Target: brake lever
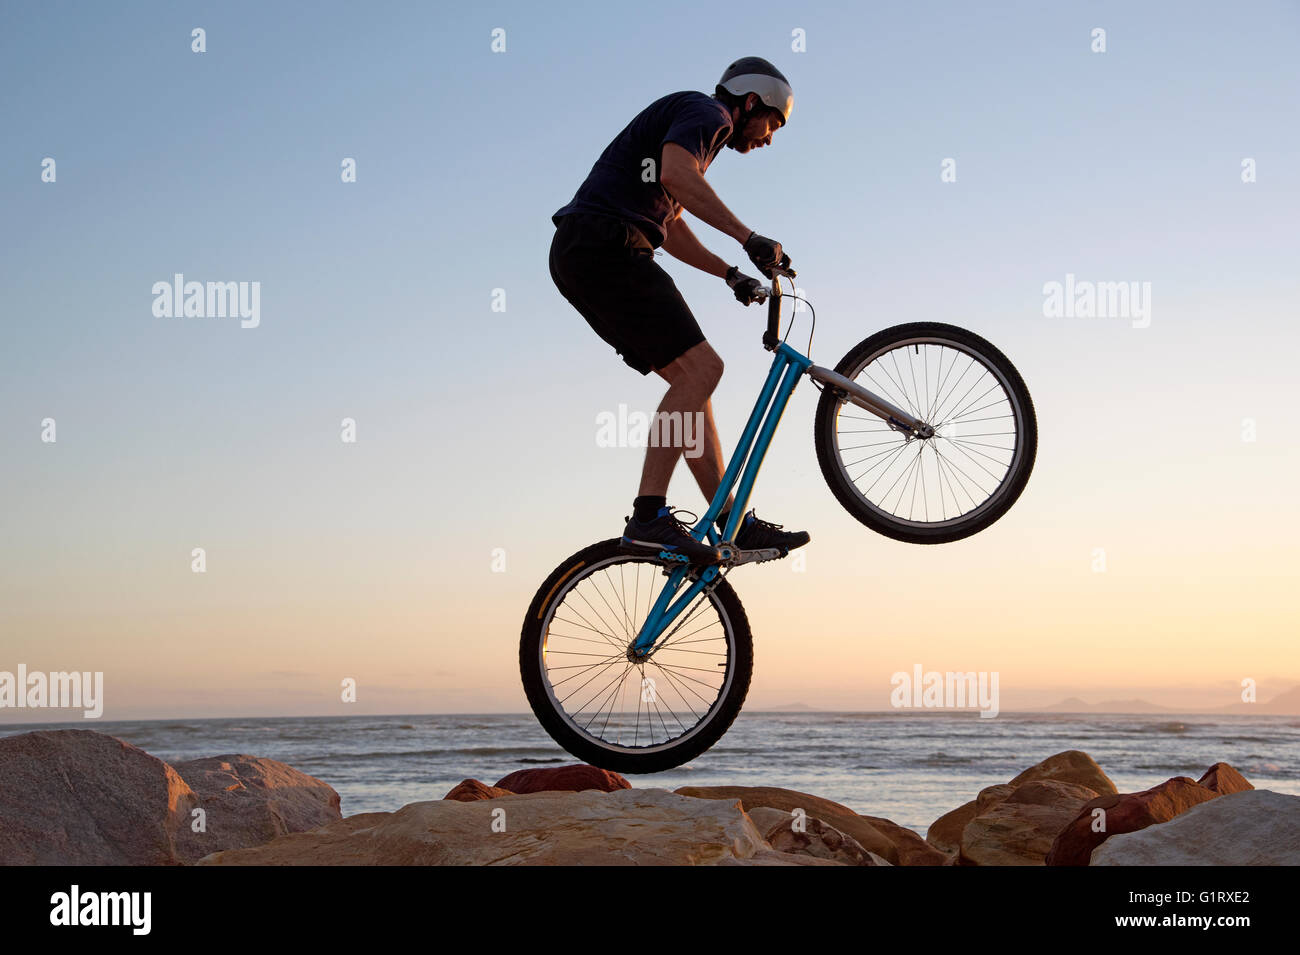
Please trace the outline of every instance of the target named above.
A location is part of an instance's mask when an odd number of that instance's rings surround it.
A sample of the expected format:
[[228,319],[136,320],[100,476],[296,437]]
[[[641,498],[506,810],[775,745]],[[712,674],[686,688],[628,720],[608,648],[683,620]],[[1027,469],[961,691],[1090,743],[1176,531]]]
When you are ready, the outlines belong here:
[[773,295],[778,276],[788,278],[792,280],[796,277],[796,272],[792,269],[784,269],[778,266],[771,268],[773,283],[773,287],[761,286],[756,291],[757,298],[754,304],[763,304],[767,299]]

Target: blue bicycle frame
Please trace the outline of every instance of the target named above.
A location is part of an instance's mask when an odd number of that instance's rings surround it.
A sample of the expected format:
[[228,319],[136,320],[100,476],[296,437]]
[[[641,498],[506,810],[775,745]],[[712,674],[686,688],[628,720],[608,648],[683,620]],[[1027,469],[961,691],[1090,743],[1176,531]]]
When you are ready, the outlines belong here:
[[[780,303],[779,280],[775,280],[768,301],[768,327],[763,337],[764,346],[776,354],[761,392],[708,510],[691,531],[691,536],[717,546],[721,541],[732,541],[745,512],[759,470],[788,401],[798,381],[813,365],[812,360],[778,339]],[[649,655],[664,632],[682,612],[721,573],[719,565],[711,565],[699,573],[685,593],[673,600],[690,571],[686,565],[673,570],[630,649],[630,657],[643,658]],[[739,477],[739,487],[722,536],[715,531],[715,521]]]

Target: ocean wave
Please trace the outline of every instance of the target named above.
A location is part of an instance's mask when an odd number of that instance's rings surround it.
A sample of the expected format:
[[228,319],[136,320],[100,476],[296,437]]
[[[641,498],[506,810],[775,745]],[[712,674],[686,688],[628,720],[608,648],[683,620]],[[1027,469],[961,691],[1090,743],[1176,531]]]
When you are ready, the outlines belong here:
[[913,761],[918,765],[937,767],[970,765],[978,761],[976,756],[955,756],[941,752],[937,752]]
[[1269,761],[1261,761],[1263,762],[1245,764],[1241,769],[1248,779],[1251,773],[1276,773],[1281,774],[1283,771],[1279,764]]
[[1191,769],[1185,764],[1156,763],[1154,764],[1134,764],[1132,768],[1135,770],[1157,772],[1171,772],[1176,774],[1196,778],[1203,772]]
[[470,748],[426,749],[395,751],[377,751],[357,753],[324,753],[296,757],[299,763],[361,762],[389,759],[429,758],[441,758],[461,756],[499,756],[520,758],[526,754],[553,757],[555,752],[554,747],[474,747]]
[[1153,724],[1149,724],[1142,728],[1142,731],[1158,733],[1185,733],[1189,731],[1188,725],[1178,721],[1170,721]]

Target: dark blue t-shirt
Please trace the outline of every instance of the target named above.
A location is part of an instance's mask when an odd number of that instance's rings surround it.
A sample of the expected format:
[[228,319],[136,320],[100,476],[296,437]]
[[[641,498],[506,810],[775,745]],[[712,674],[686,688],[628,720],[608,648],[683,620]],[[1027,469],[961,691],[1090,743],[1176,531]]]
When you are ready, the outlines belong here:
[[718,99],[703,93],[687,91],[661,97],[636,116],[605,149],[572,200],[552,216],[554,221],[569,213],[593,213],[613,216],[637,225],[656,249],[662,245],[669,222],[678,215],[681,207],[658,182],[662,164],[662,145],[675,142],[696,157],[703,173],[733,131],[730,112]]

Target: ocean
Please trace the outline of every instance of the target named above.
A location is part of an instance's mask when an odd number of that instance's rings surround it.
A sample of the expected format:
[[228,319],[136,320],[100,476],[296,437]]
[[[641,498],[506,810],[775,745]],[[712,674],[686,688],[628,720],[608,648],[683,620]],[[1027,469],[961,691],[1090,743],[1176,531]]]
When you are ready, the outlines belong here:
[[[991,720],[968,714],[756,712],[742,714],[717,746],[689,764],[659,775],[627,777],[634,787],[674,788],[685,785],[762,785],[789,788],[829,798],[864,814],[888,818],[923,835],[934,819],[974,797],[982,787],[1005,782],[1047,756],[1068,749],[1080,749],[1094,757],[1121,792],[1143,790],[1178,774],[1198,778],[1212,763],[1226,760],[1258,788],[1300,795],[1300,716],[1273,716],[1002,714]],[[119,737],[168,762],[226,754],[246,754],[280,760],[331,785],[341,794],[343,814],[394,810],[410,802],[439,799],[464,778],[476,778],[490,785],[516,769],[577,762],[547,737],[531,715],[433,715],[216,719],[59,723],[0,726],[0,736],[49,728],[87,728]]]

